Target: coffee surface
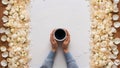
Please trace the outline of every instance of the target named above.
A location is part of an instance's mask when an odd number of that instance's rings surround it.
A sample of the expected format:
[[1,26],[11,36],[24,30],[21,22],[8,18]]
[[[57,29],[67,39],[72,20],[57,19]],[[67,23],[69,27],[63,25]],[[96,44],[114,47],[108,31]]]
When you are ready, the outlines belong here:
[[66,34],[64,30],[60,29],[58,29],[57,31],[56,29],[55,35],[56,39],[60,39],[58,40],[64,39],[64,38]]

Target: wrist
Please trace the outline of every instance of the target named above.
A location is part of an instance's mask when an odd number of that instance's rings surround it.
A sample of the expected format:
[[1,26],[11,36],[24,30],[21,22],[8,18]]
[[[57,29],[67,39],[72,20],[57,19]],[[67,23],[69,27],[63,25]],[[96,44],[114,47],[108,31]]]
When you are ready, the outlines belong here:
[[68,53],[70,51],[67,49],[62,50],[65,52],[63,53]]
[[56,52],[56,49],[52,49],[52,52]]

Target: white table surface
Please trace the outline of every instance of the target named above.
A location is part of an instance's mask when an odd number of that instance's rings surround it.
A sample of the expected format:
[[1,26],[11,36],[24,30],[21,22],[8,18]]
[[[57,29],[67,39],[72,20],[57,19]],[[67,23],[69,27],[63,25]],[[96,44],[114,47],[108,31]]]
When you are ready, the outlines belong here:
[[[30,63],[31,68],[40,68],[40,67],[44,61],[51,49],[50,45],[49,36],[51,31],[55,28],[65,28],[69,31],[71,36],[71,40],[70,44],[69,49],[72,55],[75,59],[80,68],[89,68],[89,53],[90,55],[89,46],[89,37],[90,23],[90,19],[89,6],[88,8],[89,2],[85,0],[32,0],[31,5],[32,6],[30,11],[31,17],[31,31],[30,35],[31,41],[30,51],[32,59]],[[66,65],[64,57],[61,49],[59,48],[56,56],[53,68],[67,68]]]

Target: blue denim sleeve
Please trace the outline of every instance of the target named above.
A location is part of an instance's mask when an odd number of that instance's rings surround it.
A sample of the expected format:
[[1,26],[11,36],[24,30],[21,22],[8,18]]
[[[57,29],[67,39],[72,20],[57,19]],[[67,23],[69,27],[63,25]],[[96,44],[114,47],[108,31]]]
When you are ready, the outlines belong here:
[[65,59],[66,59],[67,67],[68,68],[79,68],[77,65],[76,61],[74,59],[70,53],[68,52],[69,53],[64,53]]
[[55,56],[56,52],[53,52],[51,51],[45,60],[45,61],[41,67],[39,68],[52,68],[53,66]]

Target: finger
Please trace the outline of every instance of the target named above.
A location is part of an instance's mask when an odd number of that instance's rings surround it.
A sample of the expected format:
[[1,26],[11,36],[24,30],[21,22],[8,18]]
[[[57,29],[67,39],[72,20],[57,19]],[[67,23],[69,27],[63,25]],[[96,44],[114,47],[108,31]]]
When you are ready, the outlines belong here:
[[52,35],[50,35],[50,41],[52,41]]
[[53,38],[51,34],[50,40],[52,44],[55,42],[54,36]]
[[68,32],[67,29],[64,29],[66,33],[67,37],[68,36]]
[[66,36],[66,40],[67,42],[70,38],[70,36]]
[[70,40],[70,34],[68,32],[67,40]]
[[68,36],[67,35],[65,40],[67,41],[68,40]]
[[52,33],[51,31],[52,36],[53,36],[56,29],[53,29]]
[[51,38],[49,39],[54,40],[54,35],[55,29],[51,32],[50,37]]
[[70,36],[68,36],[68,40],[70,40]]
[[52,40],[55,44],[56,41],[54,37],[52,37]]
[[70,35],[68,31],[68,30],[65,29],[66,35],[69,36]]
[[68,45],[70,41],[70,39],[69,35],[65,41]]
[[70,43],[70,37],[68,37],[68,43]]

